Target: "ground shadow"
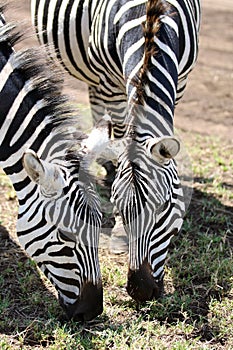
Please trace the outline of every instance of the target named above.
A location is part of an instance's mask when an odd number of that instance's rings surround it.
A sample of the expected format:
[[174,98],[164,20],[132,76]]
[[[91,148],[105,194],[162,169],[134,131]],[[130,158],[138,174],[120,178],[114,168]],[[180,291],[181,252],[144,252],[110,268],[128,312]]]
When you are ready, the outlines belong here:
[[38,328],[43,327],[49,317],[60,318],[64,317],[62,309],[60,307],[53,290],[49,286],[45,286],[45,280],[39,273],[36,265],[25,253],[11,238],[6,228],[0,225],[0,332],[7,335],[24,333],[27,343],[36,343],[39,335],[31,325],[34,321],[38,323]]
[[[232,274],[233,270],[232,266],[233,246],[233,207],[224,205],[210,193],[203,192],[198,189],[194,188],[191,202],[185,218],[182,230],[172,241],[167,264],[171,272],[173,283],[173,291],[165,293],[164,298],[158,302],[152,303],[140,309],[139,312],[147,319],[157,319],[164,323],[176,324],[177,321],[186,322],[197,326],[193,335],[201,340],[206,341],[216,340],[217,328],[213,329],[209,324],[208,319],[210,301],[214,299],[221,302],[225,298],[232,298]],[[207,183],[212,180],[198,178],[198,182]],[[219,341],[222,345],[225,341],[219,334]]]

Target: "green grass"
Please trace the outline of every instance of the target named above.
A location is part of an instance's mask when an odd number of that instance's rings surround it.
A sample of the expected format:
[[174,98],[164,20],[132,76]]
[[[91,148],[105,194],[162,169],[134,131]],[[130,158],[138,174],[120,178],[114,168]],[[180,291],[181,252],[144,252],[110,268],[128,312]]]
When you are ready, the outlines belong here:
[[[127,295],[125,288],[127,272],[127,257],[123,255],[117,256],[110,255],[106,250],[100,250],[100,258],[104,290],[104,313],[91,322],[81,324],[64,320],[62,311],[57,302],[52,288],[45,278],[39,273],[36,267],[11,240],[3,240],[0,250],[0,349],[24,349],[68,350],[91,349],[130,349],[187,350],[220,349],[233,350],[233,209],[232,204],[233,174],[232,147],[216,139],[197,135],[184,135],[187,149],[193,164],[193,195],[181,233],[173,239],[166,267],[165,292],[164,298],[158,301],[149,302],[139,306]],[[5,178],[0,177],[1,189],[8,191],[8,185]],[[8,201],[12,207],[16,205],[15,199]],[[11,210],[7,218],[11,220]],[[2,224],[6,223],[5,217]]]

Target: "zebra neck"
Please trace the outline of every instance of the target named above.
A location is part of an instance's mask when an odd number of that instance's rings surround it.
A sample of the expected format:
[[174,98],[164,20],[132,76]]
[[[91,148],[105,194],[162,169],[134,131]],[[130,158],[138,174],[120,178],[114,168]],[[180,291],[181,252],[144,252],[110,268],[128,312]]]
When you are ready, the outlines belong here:
[[173,120],[171,117],[169,120],[165,118],[161,112],[155,108],[153,110],[146,104],[142,106],[140,105],[135,105],[131,117],[130,126],[128,130],[128,134],[132,135],[133,139],[138,143],[142,143],[148,139],[153,138],[159,138],[165,136],[173,136],[174,131],[173,128]]

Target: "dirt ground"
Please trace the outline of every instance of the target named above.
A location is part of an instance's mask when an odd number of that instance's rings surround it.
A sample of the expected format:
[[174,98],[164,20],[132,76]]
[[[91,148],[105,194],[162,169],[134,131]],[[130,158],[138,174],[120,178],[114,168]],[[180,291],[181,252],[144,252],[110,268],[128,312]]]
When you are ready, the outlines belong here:
[[[185,131],[195,131],[202,134],[215,135],[232,143],[233,109],[233,31],[232,26],[233,6],[231,0],[204,0],[202,3],[202,20],[200,40],[200,48],[198,62],[190,77],[188,85],[183,99],[177,108],[175,118],[175,126],[179,129]],[[19,3],[14,0],[9,2],[13,4],[8,10],[7,20],[23,20],[33,36],[27,41],[27,45],[36,45],[37,43],[30,20],[30,0],[24,0]],[[65,92],[71,96],[71,99],[79,103],[88,103],[87,89],[84,83],[82,83],[71,77],[67,77]]]

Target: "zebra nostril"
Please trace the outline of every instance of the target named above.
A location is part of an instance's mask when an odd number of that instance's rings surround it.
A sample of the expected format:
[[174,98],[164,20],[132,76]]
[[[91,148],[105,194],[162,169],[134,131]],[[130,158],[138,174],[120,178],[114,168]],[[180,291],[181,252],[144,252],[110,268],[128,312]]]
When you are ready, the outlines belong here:
[[103,312],[103,291],[101,282],[96,285],[90,282],[86,282],[83,288],[80,296],[76,302],[72,304],[66,304],[60,299],[61,306],[62,306],[66,313],[68,318],[77,321],[83,322],[92,320]]
[[126,288],[128,293],[135,301],[139,302],[143,302],[148,301],[153,299],[157,299],[162,296],[163,288],[163,281],[156,282],[152,275],[150,266],[146,260],[145,260],[138,270],[133,270],[129,269],[127,286]]

